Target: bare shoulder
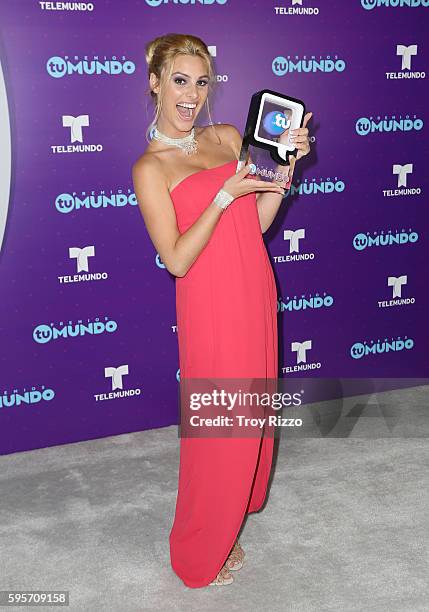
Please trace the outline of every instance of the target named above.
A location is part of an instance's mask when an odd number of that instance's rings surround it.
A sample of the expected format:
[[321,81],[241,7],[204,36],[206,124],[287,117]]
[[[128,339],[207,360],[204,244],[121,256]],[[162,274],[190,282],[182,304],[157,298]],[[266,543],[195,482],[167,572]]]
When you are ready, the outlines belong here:
[[[242,136],[239,131],[234,125],[225,123],[223,124],[214,124],[215,131],[221,141],[221,144],[225,146],[230,146],[237,158],[240,151],[242,142]],[[215,137],[213,134],[213,130],[211,124],[202,128],[205,136],[209,137],[213,140]]]
[[241,139],[241,135],[239,131],[234,125],[226,123],[222,124],[218,124],[217,123],[216,128],[220,128],[224,134],[225,135],[230,137],[231,136],[239,136]]
[[215,128],[220,128],[221,132],[221,137],[226,143],[230,144],[235,144],[241,147],[242,140],[242,136],[239,131],[234,125],[230,124],[220,124]]
[[161,164],[159,159],[156,155],[151,152],[146,151],[132,164],[132,172],[133,176],[138,175],[155,173],[159,173],[161,169]]
[[223,142],[227,143],[229,141],[234,138],[239,138],[241,141],[241,135],[237,128],[231,124],[223,123],[225,124],[216,124],[205,126],[202,128],[200,128],[205,135],[210,135],[213,131],[213,127],[215,128],[216,132],[219,136]]
[[168,197],[169,193],[168,188],[168,178],[166,175],[164,166],[158,156],[146,151],[134,163],[132,167],[132,178],[134,190],[139,206],[143,213],[148,210],[158,214],[160,210],[170,208],[171,201]]

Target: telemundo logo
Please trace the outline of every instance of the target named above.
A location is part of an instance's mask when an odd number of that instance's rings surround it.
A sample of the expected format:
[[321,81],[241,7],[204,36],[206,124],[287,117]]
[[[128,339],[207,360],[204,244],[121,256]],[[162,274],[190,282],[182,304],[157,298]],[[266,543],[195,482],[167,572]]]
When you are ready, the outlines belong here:
[[57,56],[53,56],[46,61],[46,69],[49,75],[54,78],[61,78],[65,76],[69,76],[74,74],[91,76],[105,74],[112,76],[116,76],[123,73],[132,75],[135,71],[135,65],[132,61],[123,59],[121,60],[116,58],[100,60],[96,55],[93,60],[87,59],[72,61],[67,56],[64,58]]
[[313,57],[309,59],[302,59],[294,60],[281,56],[277,56],[272,62],[272,71],[277,76],[283,76],[286,74],[295,73],[308,73],[323,72],[321,73],[343,72],[346,67],[345,60],[338,58],[333,59],[329,55],[325,58],[319,58]]
[[366,10],[371,10],[382,7],[385,8],[401,8],[405,7],[409,8],[428,7],[429,5],[429,0],[361,0],[361,6]]
[[361,136],[365,136],[376,132],[381,133],[401,132],[420,131],[424,125],[423,120],[416,117],[411,118],[407,115],[403,118],[397,119],[394,117],[388,118],[388,117],[373,119],[375,118],[361,117],[356,122],[356,133]]

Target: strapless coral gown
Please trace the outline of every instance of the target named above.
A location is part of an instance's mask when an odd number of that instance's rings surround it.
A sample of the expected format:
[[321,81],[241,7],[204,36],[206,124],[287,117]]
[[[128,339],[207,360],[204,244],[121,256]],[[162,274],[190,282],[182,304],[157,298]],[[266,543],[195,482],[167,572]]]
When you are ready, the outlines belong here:
[[[217,377],[221,378],[250,377],[278,379],[277,297],[275,280],[262,235],[254,192],[234,200],[223,213],[209,241],[185,276],[175,278],[180,377],[192,378]],[[206,586],[215,578],[222,567],[236,539],[246,513],[258,511],[264,503],[272,463],[273,437],[263,436],[259,438],[181,438],[179,477],[175,516],[169,539],[172,568],[187,586],[193,588]],[[212,200],[227,178],[235,172],[237,162],[233,160],[217,167],[198,171],[183,179],[171,192],[180,233],[184,232],[195,222]]]

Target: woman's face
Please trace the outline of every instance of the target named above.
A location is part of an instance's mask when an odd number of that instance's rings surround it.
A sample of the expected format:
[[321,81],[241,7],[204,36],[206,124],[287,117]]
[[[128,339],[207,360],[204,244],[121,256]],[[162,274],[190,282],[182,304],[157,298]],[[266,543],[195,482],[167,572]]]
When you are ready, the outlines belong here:
[[[207,98],[209,78],[206,65],[202,58],[181,54],[174,59],[172,73],[163,90],[162,109],[158,122],[160,130],[167,128],[170,136],[174,137],[172,131],[187,132],[191,130],[199,113]],[[158,87],[153,89],[158,94]]]

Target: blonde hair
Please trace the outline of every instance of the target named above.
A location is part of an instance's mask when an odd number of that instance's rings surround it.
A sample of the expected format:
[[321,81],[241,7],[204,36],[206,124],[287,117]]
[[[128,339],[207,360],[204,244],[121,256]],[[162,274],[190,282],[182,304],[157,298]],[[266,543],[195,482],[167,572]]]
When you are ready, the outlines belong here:
[[149,94],[155,106],[155,113],[153,118],[146,131],[146,140],[150,143],[150,134],[160,115],[162,107],[162,97],[163,87],[165,83],[170,77],[172,73],[173,63],[176,56],[182,54],[200,57],[207,65],[209,95],[207,96],[206,103],[210,123],[215,129],[211,118],[208,99],[212,89],[216,81],[216,77],[211,58],[207,45],[199,38],[195,36],[187,34],[168,33],[154,39],[147,44],[145,48],[145,54],[148,67],[148,79],[153,72],[159,82],[159,95],[150,89],[150,84],[146,93]]

